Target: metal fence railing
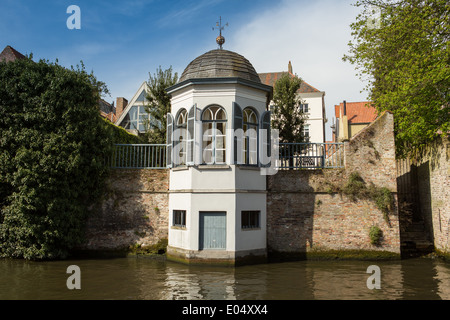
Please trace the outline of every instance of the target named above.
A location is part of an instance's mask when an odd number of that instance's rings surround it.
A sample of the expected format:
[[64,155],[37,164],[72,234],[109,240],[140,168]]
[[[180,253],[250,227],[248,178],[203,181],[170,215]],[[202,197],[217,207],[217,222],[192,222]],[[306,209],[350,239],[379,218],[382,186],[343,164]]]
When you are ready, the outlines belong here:
[[[340,168],[344,167],[344,143],[279,143],[279,158],[275,164],[277,169],[308,169],[331,168]],[[166,145],[162,144],[115,144],[113,153],[108,161],[108,165],[112,168],[157,169],[166,169]]]
[[142,169],[166,169],[166,144],[117,144],[114,146],[114,150],[109,160],[109,166],[112,168],[120,168],[127,169],[125,168]]
[[308,169],[331,168],[340,168],[344,166],[344,143],[279,143],[279,159],[277,165],[277,169]]

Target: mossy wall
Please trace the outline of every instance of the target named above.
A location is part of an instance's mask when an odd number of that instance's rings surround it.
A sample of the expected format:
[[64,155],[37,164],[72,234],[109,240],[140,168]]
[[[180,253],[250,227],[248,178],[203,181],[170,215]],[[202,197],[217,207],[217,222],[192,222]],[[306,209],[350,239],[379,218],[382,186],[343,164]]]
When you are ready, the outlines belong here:
[[[268,176],[267,214],[268,218],[267,239],[269,255],[286,258],[290,256],[300,258],[326,256],[335,257],[390,257],[400,255],[400,242],[396,187],[396,173],[392,114],[385,113],[373,123],[345,144],[345,169],[309,170],[289,170],[279,171],[276,175]],[[390,192],[390,203],[388,212],[381,209],[374,194],[381,190]],[[382,233],[378,243],[372,243],[369,230],[376,225]],[[356,185],[354,176],[358,176]],[[344,253],[351,251],[351,255]]]

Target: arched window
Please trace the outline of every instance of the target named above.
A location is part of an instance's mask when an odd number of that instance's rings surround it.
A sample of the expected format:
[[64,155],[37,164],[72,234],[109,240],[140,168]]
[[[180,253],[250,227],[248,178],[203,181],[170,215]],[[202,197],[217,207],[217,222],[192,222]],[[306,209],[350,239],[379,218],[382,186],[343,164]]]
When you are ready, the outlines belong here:
[[203,140],[202,145],[202,162],[208,164],[226,164],[226,131],[227,117],[224,109],[219,106],[215,105],[207,107],[203,112],[202,117]]
[[187,147],[186,149],[187,131],[187,113],[186,109],[181,109],[178,113],[176,119],[176,142],[175,151],[176,151],[174,160],[176,165],[186,165],[186,153]]
[[258,165],[258,124],[259,124],[257,112],[252,107],[248,107],[243,110],[243,128],[244,136],[243,147],[244,163],[250,165]]

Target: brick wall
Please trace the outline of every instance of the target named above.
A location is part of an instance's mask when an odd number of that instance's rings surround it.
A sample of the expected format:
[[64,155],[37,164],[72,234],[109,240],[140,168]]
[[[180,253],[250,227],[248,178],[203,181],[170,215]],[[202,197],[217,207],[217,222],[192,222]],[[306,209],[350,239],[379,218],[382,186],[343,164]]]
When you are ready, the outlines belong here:
[[444,253],[450,254],[450,186],[450,140],[446,138],[435,143],[429,146],[429,152],[425,158],[417,165],[417,170],[418,186],[420,209],[422,215],[425,219],[425,224],[429,233],[431,234],[435,248]]
[[87,225],[87,237],[88,241],[84,249],[93,250],[111,250],[124,249],[137,244],[144,247],[154,245],[159,241],[168,237],[168,198],[169,174],[168,170],[112,170],[108,183],[108,190],[101,204],[90,218]]
[[[279,171],[276,175],[268,176],[268,197],[267,210],[268,218],[268,253],[286,255],[299,256],[315,252],[362,250],[394,253],[396,255],[400,253],[400,243],[398,213],[396,203],[396,172],[392,114],[387,112],[345,144],[345,169],[309,170],[293,170]],[[337,190],[344,186],[352,172],[358,172],[366,184],[372,183],[379,187],[387,187],[394,196],[394,206],[386,221],[382,213],[371,199],[353,201]],[[370,243],[369,232],[370,228],[376,225],[383,231],[382,242],[377,246]]]

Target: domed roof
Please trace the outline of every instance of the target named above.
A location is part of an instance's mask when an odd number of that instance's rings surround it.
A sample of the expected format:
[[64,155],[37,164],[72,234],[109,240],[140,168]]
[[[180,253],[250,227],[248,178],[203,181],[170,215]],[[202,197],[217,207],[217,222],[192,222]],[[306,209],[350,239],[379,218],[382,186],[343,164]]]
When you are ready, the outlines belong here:
[[185,69],[180,78],[180,82],[190,79],[211,78],[219,78],[236,77],[260,83],[262,83],[256,71],[250,62],[243,56],[231,51],[220,49],[212,50],[194,59]]

